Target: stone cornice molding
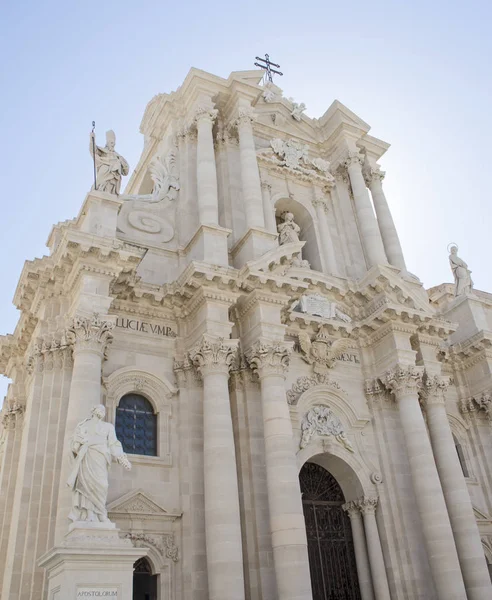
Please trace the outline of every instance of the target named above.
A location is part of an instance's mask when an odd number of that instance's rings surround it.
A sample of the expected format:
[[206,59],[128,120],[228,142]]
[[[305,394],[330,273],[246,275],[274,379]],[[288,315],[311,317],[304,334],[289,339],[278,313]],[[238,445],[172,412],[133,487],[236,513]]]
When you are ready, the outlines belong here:
[[446,394],[449,384],[449,378],[443,377],[439,375],[429,375],[424,371],[420,392],[421,400],[424,406],[431,405],[440,405],[444,406],[446,401]]
[[73,348],[71,340],[68,338],[65,331],[62,331],[44,335],[43,337],[38,338],[27,358],[26,367],[27,374],[30,375],[34,372],[50,371],[54,369],[71,368],[73,364],[72,354]]
[[292,345],[281,341],[274,342],[270,341],[258,340],[245,352],[246,359],[253,371],[257,373],[261,380],[265,377],[278,375],[285,378],[287,374],[290,362],[290,356],[292,352]]
[[212,373],[220,373],[228,376],[237,351],[238,344],[238,340],[226,340],[220,337],[213,337],[205,334],[202,338],[188,353],[189,359],[201,374],[203,378]]
[[113,321],[101,319],[96,312],[90,317],[74,317],[72,323],[67,330],[67,338],[69,342],[73,344],[75,354],[82,351],[98,352],[104,357],[108,346],[113,340],[113,331],[115,324]]
[[384,376],[380,379],[384,384],[394,395],[397,400],[407,395],[417,395],[421,387],[423,374],[422,369],[411,365],[398,365],[386,372]]

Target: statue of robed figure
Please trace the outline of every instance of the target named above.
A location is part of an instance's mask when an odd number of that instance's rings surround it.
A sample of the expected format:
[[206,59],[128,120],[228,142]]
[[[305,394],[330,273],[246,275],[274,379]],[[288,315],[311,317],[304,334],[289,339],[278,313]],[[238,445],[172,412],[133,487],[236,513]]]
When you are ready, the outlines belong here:
[[102,148],[95,144],[95,133],[91,131],[89,148],[91,155],[94,159],[97,173],[96,180],[96,187],[98,191],[106,192],[112,194],[119,195],[120,191],[122,176],[128,175],[129,171],[129,164],[124,158],[115,151],[115,133],[111,130],[106,133],[106,146]]
[[457,255],[458,247],[453,244],[450,249],[449,259],[455,282],[455,295],[456,297],[472,293],[473,289],[473,282],[471,276],[471,272],[468,268],[468,265]]
[[91,416],[78,424],[73,435],[70,448],[74,462],[67,484],[72,489],[72,509],[68,518],[73,521],[108,522],[106,504],[108,492],[109,471],[113,459],[127,470],[131,470],[131,464],[123,450],[121,443],[117,439],[114,426],[110,423],[103,421],[106,413],[104,405],[96,405],[91,412]]

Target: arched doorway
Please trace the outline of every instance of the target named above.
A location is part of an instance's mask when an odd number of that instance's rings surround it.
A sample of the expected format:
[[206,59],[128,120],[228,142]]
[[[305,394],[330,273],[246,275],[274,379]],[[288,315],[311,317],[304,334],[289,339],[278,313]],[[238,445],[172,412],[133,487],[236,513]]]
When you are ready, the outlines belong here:
[[321,466],[313,463],[305,463],[300,472],[300,482],[307,537],[313,600],[360,600],[360,595],[350,521],[342,507],[345,501],[341,487],[333,476]]
[[143,557],[138,560],[134,563],[133,586],[133,600],[157,600],[157,575],[153,575],[151,566],[147,558]]

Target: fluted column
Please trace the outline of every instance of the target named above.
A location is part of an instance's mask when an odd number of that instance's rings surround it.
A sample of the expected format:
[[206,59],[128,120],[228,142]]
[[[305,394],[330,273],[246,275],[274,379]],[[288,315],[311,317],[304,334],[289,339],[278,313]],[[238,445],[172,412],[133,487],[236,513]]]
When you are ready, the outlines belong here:
[[218,110],[207,107],[199,107],[195,115],[195,119],[197,130],[197,188],[199,219],[200,225],[218,225],[218,195],[216,166],[213,137],[212,130],[214,121],[218,113]]
[[351,501],[343,505],[343,509],[348,515],[350,519],[353,539],[359,585],[362,600],[375,600],[367,549],[362,516],[360,508],[356,502]]
[[237,348],[237,342],[225,341],[221,338],[205,336],[189,353],[190,359],[200,372],[203,378],[204,476],[205,528],[209,593],[209,600],[243,600],[245,596],[239,499],[235,448],[230,404],[228,383],[230,366]]
[[375,597],[379,600],[391,600],[381,544],[375,515],[378,501],[377,497],[363,497],[356,502],[363,516],[369,559],[374,587]]
[[71,380],[64,440],[56,530],[56,541],[60,541],[67,532],[69,523],[68,518],[71,506],[71,493],[66,483],[71,467],[71,459],[70,440],[78,423],[89,416],[93,406],[101,403],[101,389],[102,365],[106,350],[113,338],[112,331],[115,325],[112,321],[101,319],[97,313],[89,318],[83,318],[75,317],[67,332],[67,338],[73,345],[73,367]]
[[328,207],[326,199],[322,197],[316,197],[312,202],[316,212],[320,236],[320,242],[325,264],[329,274],[337,275],[338,271],[333,243],[327,219]]
[[361,155],[357,152],[349,152],[345,161],[344,165],[347,169],[353,193],[360,234],[362,239],[362,243],[369,267],[379,264],[385,264],[388,262],[386,256],[378,225],[371,203],[362,172],[361,166],[363,161]]
[[408,457],[417,508],[420,518],[430,566],[439,600],[466,600],[466,594],[447,510],[429,438],[419,402],[418,396],[423,374],[413,366],[398,366],[385,374],[384,382],[397,400],[404,441]]
[[373,202],[382,239],[387,258],[390,264],[395,266],[406,271],[406,267],[400,242],[396,228],[382,186],[382,180],[384,179],[385,173],[378,168],[371,168],[364,171],[364,177],[367,185],[371,191]]
[[427,423],[438,471],[453,532],[467,594],[469,600],[480,600],[484,598],[492,598],[492,585],[484,555],[482,545],[469,494],[456,450],[445,407],[445,393],[449,382],[441,377],[424,375],[422,396],[427,416]]
[[274,208],[271,203],[271,185],[265,181],[261,181],[261,185],[263,202],[263,208],[265,227],[268,231],[272,233],[277,234],[277,228],[275,216],[275,212]]
[[251,108],[242,107],[238,109],[239,115],[234,123],[238,131],[242,188],[245,214],[246,218],[246,226],[248,230],[252,228],[265,228],[265,223],[263,209],[263,202],[260,179],[252,126],[253,116],[253,112]]
[[258,373],[260,380],[265,444],[265,455],[274,565],[278,589],[278,600],[312,600],[312,595],[305,525],[293,438],[291,419],[286,399],[285,380],[291,349],[283,343],[257,341],[246,353],[246,357],[251,367]]

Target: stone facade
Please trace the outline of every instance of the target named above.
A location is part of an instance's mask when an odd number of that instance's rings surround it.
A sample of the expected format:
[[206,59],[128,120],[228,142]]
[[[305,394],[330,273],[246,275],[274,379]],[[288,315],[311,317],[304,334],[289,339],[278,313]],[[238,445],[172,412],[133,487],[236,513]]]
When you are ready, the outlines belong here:
[[54,225],[48,240],[49,256],[26,262],[13,300],[21,314],[15,332],[0,339],[0,368],[12,381],[0,416],[0,597],[11,600],[40,600],[46,597],[46,572],[37,562],[67,533],[70,493],[66,485],[69,436],[94,404],[103,403],[113,424],[121,398],[132,392],[148,399],[157,418],[157,455],[131,455],[132,473],[113,469],[110,478],[108,514],[131,544],[145,549],[158,583],[158,600],[308,600],[312,599],[307,540],[298,472],[307,461],[323,466],[341,485],[351,526],[360,592],[362,600],[483,600],[492,596],[486,560],[492,564],[492,295],[469,290],[455,297],[454,287],[446,284],[426,291],[416,276],[408,272],[382,185],[384,174],[377,163],[389,145],[369,134],[369,126],[336,100],[319,120],[307,117],[273,84],[262,86],[259,71],[234,72],[226,80],[193,68],[178,91],[153,97],[143,116],[144,150],[123,195],[90,190],[76,219]]

